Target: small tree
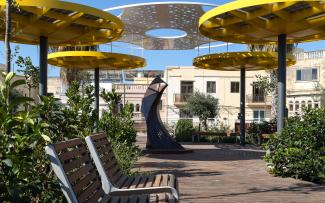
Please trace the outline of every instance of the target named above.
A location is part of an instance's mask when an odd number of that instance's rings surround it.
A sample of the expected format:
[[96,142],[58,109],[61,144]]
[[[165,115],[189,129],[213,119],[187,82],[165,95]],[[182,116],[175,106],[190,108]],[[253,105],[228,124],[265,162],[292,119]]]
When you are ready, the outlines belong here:
[[219,103],[218,99],[210,95],[207,95],[203,93],[201,93],[197,91],[189,99],[188,97],[187,103],[183,109],[189,112],[193,115],[198,116],[205,130],[207,130],[207,119],[210,118],[214,118],[218,115],[219,109]]
[[108,105],[110,112],[114,115],[116,115],[118,112],[118,106],[121,101],[122,95],[116,92],[115,88],[114,90],[113,88],[111,92],[106,92],[105,89],[103,89],[100,95],[103,99]]
[[35,88],[38,88],[39,78],[39,67],[33,65],[33,64],[30,57],[22,58],[24,57],[19,56],[16,62],[16,63],[21,69],[18,70],[18,71],[23,73],[25,78],[27,89],[28,87],[28,97],[31,97],[31,90]]

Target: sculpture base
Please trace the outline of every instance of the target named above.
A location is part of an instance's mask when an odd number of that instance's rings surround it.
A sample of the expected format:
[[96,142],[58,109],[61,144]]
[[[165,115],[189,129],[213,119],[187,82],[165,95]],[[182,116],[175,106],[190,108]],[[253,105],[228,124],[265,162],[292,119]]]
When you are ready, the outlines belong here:
[[176,154],[191,153],[195,150],[191,149],[185,149],[187,148],[181,149],[146,149],[148,148],[142,150],[142,152],[146,154]]

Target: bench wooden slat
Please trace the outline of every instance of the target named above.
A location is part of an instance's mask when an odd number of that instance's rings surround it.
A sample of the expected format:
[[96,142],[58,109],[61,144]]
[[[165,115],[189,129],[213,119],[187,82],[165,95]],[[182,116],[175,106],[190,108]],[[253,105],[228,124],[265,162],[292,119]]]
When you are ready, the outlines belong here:
[[159,186],[167,186],[169,181],[169,177],[168,174],[164,174],[163,173],[161,182]]
[[158,194],[158,203],[164,203],[168,202],[166,196],[166,194],[165,193],[162,193]]
[[134,179],[134,177],[129,177],[128,179],[122,187],[125,188],[129,188],[132,183]]
[[156,177],[152,175],[150,176],[149,176],[147,181],[145,185],[145,187],[152,187],[153,186],[153,182],[155,178]]
[[161,183],[162,176],[163,175],[159,174],[155,176],[155,179],[153,185],[155,187],[159,187]]
[[63,149],[71,148],[72,147],[74,148],[75,146],[82,145],[82,143],[81,139],[77,138],[76,138],[74,139],[73,139],[66,141],[61,142],[53,144],[54,147],[57,152],[59,152]]
[[85,155],[77,159],[72,160],[69,162],[64,164],[63,167],[66,172],[70,172],[72,170],[76,168],[79,168],[83,163],[87,163],[87,162],[91,161],[89,155]]
[[97,192],[101,193],[102,189],[101,187],[101,183],[100,181],[96,181],[94,182],[90,185],[79,195],[78,196],[78,200],[84,202],[84,201],[89,199],[89,198],[93,195],[91,194],[96,195]]
[[176,182],[176,179],[174,175],[169,175],[170,180],[169,185],[169,186],[173,187],[177,190],[178,190]]
[[116,186],[116,187],[121,188],[122,188],[124,184],[125,184],[128,179],[128,177],[127,176],[123,176],[117,181]]
[[69,180],[72,184],[78,179],[86,175],[90,170],[94,169],[91,163],[89,163],[85,165],[76,171],[74,172],[70,175],[69,176],[68,178]]
[[82,189],[89,185],[94,179],[98,178],[97,172],[95,170],[93,171],[85,177],[76,183],[73,187],[75,192],[78,194],[82,191]]
[[136,176],[133,182],[130,187],[131,188],[137,188],[138,185],[141,179],[141,176]]
[[75,158],[82,155],[83,154],[87,152],[87,150],[85,146],[80,146],[82,147],[74,148],[73,150],[60,153],[58,155],[62,163],[63,163],[68,160],[74,158]]
[[103,133],[97,133],[92,135],[92,140],[95,141],[100,139],[104,139],[105,138],[106,140],[106,135]]
[[148,179],[148,177],[146,176],[141,176],[141,179],[137,187],[142,188],[144,188],[146,183]]
[[132,196],[129,201],[129,203],[138,203],[138,197],[136,196]]
[[116,184],[124,175],[122,171],[119,171],[118,174],[117,173],[114,177],[113,175],[112,184],[116,185]]

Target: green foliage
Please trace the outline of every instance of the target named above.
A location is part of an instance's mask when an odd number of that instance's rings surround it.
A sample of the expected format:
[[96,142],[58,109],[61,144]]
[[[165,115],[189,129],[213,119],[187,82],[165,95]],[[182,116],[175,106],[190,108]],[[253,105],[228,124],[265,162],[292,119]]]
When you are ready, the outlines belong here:
[[230,130],[230,126],[225,124],[226,123],[220,122],[219,124],[211,126],[208,130],[209,132],[222,133],[226,133]]
[[270,172],[278,176],[300,178],[306,180],[318,182],[325,182],[325,128],[324,130],[325,122],[325,111],[324,107],[319,109],[305,109],[301,117],[293,117],[288,119],[287,124],[280,134],[274,134],[265,145],[267,152],[265,159],[268,163]]
[[32,88],[36,88],[38,87],[39,79],[39,68],[33,65],[33,64],[30,57],[22,58],[24,57],[18,56],[16,63],[19,66],[17,67],[23,68],[18,70],[18,71],[23,73],[25,77],[26,84],[28,88],[29,92],[29,97]]
[[[14,73],[2,74],[2,75],[2,81],[0,85],[0,133],[1,137],[0,142],[0,200],[11,202],[33,202],[40,201],[44,202],[49,201],[62,201],[62,195],[56,194],[59,190],[58,184],[53,177],[43,148],[46,143],[51,142],[51,138],[47,130],[49,126],[44,120],[38,118],[36,112],[21,110],[24,105],[32,99],[20,96],[12,99],[12,92],[19,86],[26,83],[20,79],[13,82]],[[57,197],[54,199],[51,197]]]
[[180,121],[179,119],[176,125],[175,133],[176,141],[191,141],[192,139],[192,134],[194,131],[192,120],[186,119],[181,119]]
[[0,200],[7,202],[62,202],[64,199],[58,183],[50,167],[49,160],[44,151],[44,146],[49,143],[56,142],[77,137],[84,137],[93,132],[96,116],[92,108],[93,98],[93,88],[90,86],[85,86],[83,90],[78,83],[73,83],[67,92],[69,106],[66,107],[61,104],[59,100],[51,96],[41,96],[39,103],[27,109],[23,107],[34,101],[29,97],[25,97],[17,94],[16,88],[21,85],[25,85],[25,80],[14,80],[15,73],[3,73],[0,88],[0,133],[1,137],[0,142]]
[[140,149],[135,145],[136,139],[136,131],[133,127],[132,114],[133,116],[133,105],[127,103],[123,108],[118,111],[118,105],[120,102],[121,96],[114,91],[108,92],[102,91],[101,95],[106,102],[108,106],[109,111],[103,113],[99,123],[100,123],[100,128],[106,133],[108,137],[111,142],[112,146],[118,161],[122,169],[126,174],[131,175],[133,174],[131,170],[138,159],[140,155]]
[[67,101],[68,107],[63,110],[66,118],[65,122],[66,122],[65,126],[69,126],[69,129],[72,129],[71,134],[72,134],[78,137],[85,137],[89,135],[94,131],[96,122],[98,117],[96,112],[93,108],[94,96],[94,87],[90,85],[86,85],[81,88],[79,82],[73,81],[70,86],[66,93],[68,99]]
[[275,120],[269,121],[271,122],[264,121],[261,123],[254,123],[256,122],[251,123],[247,131],[246,141],[249,143],[254,144],[258,144],[262,134],[272,134],[276,132],[276,122]]
[[206,131],[207,129],[207,119],[210,118],[214,118],[218,115],[219,109],[219,104],[218,99],[208,94],[208,95],[201,93],[197,91],[189,98],[188,99],[184,109],[194,115],[199,117],[200,121],[203,125]]
[[115,89],[111,89],[113,90],[110,92],[106,92],[104,88],[100,95],[103,99],[108,105],[109,111],[114,115],[118,113],[118,106],[121,100],[121,95],[117,93]]

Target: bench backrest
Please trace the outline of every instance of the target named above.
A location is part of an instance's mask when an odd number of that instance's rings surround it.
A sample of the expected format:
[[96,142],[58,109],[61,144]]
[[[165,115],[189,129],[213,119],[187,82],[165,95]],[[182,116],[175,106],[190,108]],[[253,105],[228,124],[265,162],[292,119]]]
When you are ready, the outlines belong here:
[[107,138],[107,136],[103,133],[99,133],[91,136],[86,137],[86,142],[89,149],[92,157],[94,160],[99,173],[102,178],[104,188],[105,192],[110,192],[112,187],[120,188],[123,183],[127,180],[127,176],[124,175],[118,163],[114,153],[111,145]]
[[102,188],[100,178],[89,154],[89,152],[86,146],[80,138],[70,140],[49,145],[44,148],[51,161],[51,165],[55,173],[58,178],[63,192],[68,201],[72,203],[83,202],[98,202],[105,194]]

